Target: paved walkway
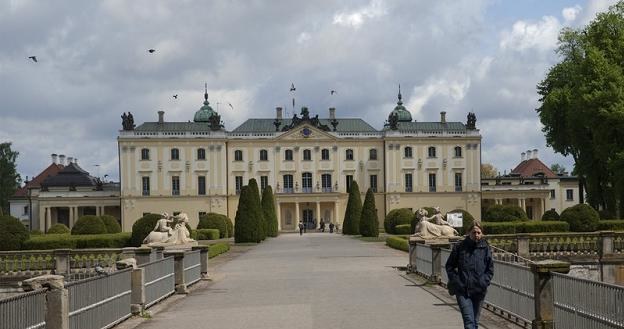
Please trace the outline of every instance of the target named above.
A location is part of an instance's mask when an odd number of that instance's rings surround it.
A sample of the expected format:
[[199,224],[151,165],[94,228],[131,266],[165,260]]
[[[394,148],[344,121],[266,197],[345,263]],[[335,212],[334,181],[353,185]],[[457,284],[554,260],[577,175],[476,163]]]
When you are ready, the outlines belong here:
[[[346,329],[379,328],[462,328],[461,321],[456,305],[450,304],[432,294],[430,290],[406,279],[395,267],[405,266],[408,260],[406,253],[388,248],[381,243],[363,242],[357,239],[329,233],[308,233],[301,236],[294,234],[283,234],[251,248],[237,257],[218,266],[214,274],[215,282],[167,306],[165,310],[139,325],[140,329],[233,328],[290,328],[342,328]],[[484,323],[483,328],[500,328],[507,327]]]

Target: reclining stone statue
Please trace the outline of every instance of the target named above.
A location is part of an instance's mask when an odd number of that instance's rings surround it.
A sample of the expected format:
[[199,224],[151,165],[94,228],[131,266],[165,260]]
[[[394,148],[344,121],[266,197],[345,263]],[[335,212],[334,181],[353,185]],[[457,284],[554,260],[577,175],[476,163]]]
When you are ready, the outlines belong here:
[[[439,207],[435,207],[436,213],[431,217],[427,217],[428,213],[425,209],[421,208],[416,211],[416,215],[419,220],[415,228],[415,231],[412,237],[418,237],[426,239],[451,237],[459,235],[459,233],[443,219],[443,215],[440,212]],[[432,219],[435,219],[436,223],[428,222]]]
[[[143,241],[143,243],[149,246],[185,244],[194,242],[196,241],[190,238],[190,233],[186,227],[189,221],[188,215],[185,213],[181,213],[176,216],[170,216],[166,213],[163,213],[161,218],[157,222],[154,228]],[[173,228],[168,225],[177,222]]]

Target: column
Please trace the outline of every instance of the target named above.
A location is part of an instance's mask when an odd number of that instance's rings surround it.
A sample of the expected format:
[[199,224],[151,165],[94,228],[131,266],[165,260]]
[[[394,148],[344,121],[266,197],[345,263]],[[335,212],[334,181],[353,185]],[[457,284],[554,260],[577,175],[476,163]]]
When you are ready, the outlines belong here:
[[532,329],[551,329],[555,327],[553,322],[554,316],[553,285],[552,274],[553,272],[562,273],[568,273],[570,269],[570,263],[552,260],[545,260],[532,263],[530,267],[534,278],[534,300],[535,318],[532,322]]
[[541,211],[539,215],[539,219],[541,219],[542,216],[545,212],[546,202],[545,198],[541,198],[540,201],[541,199]]
[[518,204],[516,205],[521,208],[522,208],[522,199],[520,198],[518,198],[517,201]]
[[281,231],[281,203],[277,202],[277,207],[276,211],[278,226],[278,232]]
[[295,227],[299,227],[297,226],[300,220],[300,216],[299,211],[300,213],[299,207],[299,203],[297,202],[295,202]]
[[69,220],[68,227],[71,229],[73,226],[75,222],[73,207],[69,207]]
[[51,209],[50,207],[46,207],[45,210],[45,224],[46,222],[45,228],[46,233],[47,231],[51,225]]
[[101,216],[100,209],[100,207],[96,205],[95,207],[96,209],[96,216]]
[[316,204],[316,219],[317,217],[316,225],[316,229],[318,229],[320,228],[321,212],[320,206],[320,202],[317,201]]
[[331,221],[332,222],[335,224],[339,223],[338,222],[338,212],[339,214],[338,205],[338,200],[336,200],[334,204],[334,212],[333,217]]

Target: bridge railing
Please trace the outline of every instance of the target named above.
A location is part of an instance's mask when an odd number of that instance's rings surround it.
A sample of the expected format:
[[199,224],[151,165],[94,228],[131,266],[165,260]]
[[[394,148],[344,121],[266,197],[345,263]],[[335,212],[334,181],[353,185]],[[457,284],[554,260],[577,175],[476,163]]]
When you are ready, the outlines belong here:
[[167,297],[175,292],[174,261],[173,256],[165,258],[141,265],[141,267],[144,271],[145,299],[145,307],[148,308],[155,304],[159,301]]
[[533,274],[529,267],[511,263],[495,260],[495,271],[485,300],[491,307],[514,315],[522,319],[524,322],[529,323],[535,318],[533,287],[534,281]]
[[[46,289],[39,289],[30,292],[10,297],[0,301],[0,328],[25,329],[37,329],[46,327],[45,317],[46,301]],[[9,316],[17,312],[21,312],[22,316]]]

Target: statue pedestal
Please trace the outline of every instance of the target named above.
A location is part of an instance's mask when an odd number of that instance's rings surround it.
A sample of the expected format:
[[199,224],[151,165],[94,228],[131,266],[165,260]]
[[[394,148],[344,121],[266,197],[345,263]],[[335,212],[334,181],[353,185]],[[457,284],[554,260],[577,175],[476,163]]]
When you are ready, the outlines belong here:
[[193,241],[191,242],[179,244],[173,243],[168,243],[156,242],[148,244],[144,244],[140,246],[143,247],[147,247],[151,248],[160,247],[164,248],[165,251],[180,250],[191,250],[193,246],[198,246],[198,242],[197,241]]

